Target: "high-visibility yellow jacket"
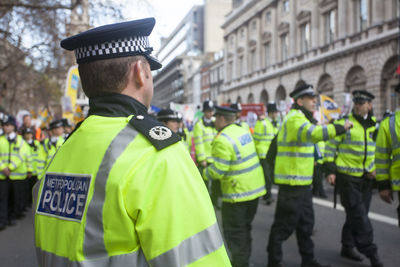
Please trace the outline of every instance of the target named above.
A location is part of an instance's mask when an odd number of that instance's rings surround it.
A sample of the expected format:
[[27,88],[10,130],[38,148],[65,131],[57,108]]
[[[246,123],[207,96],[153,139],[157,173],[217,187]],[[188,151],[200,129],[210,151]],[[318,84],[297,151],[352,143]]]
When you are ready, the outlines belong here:
[[[129,115],[138,112],[146,114],[146,107],[130,97],[117,94],[90,99],[90,116],[82,123],[57,152],[40,183],[34,190],[37,197],[35,209],[35,242],[40,267],[55,266],[197,266],[230,266],[210,199],[198,170],[178,137],[167,128],[147,115]],[[112,115],[108,116],[105,106],[114,103]],[[131,111],[125,107],[133,107]],[[115,113],[121,114],[115,118]]]
[[247,122],[243,121],[239,119],[239,121],[238,119],[235,123],[245,129],[250,132],[250,127]]
[[257,153],[259,158],[262,159],[266,158],[271,142],[279,130],[278,127],[274,127],[269,118],[267,116],[267,118],[260,120],[257,121],[255,125],[254,130],[253,137],[255,142]]
[[212,161],[211,150],[211,144],[216,134],[216,130],[213,124],[206,125],[203,119],[197,121],[194,127],[193,134],[194,139],[195,147],[196,158],[197,162],[206,161],[209,163],[213,162]]
[[[357,177],[362,177],[365,172],[373,172],[375,169],[375,141],[373,137],[376,128],[374,123],[370,124],[372,126],[365,129],[355,117],[351,113],[347,119],[353,123],[353,127],[345,134],[328,141],[326,144],[324,162],[335,162],[337,172]],[[340,125],[344,125],[346,120],[344,118],[334,122]],[[375,118],[373,116],[371,121],[376,122]]]
[[317,163],[322,164],[324,163],[324,160],[323,160],[325,152],[325,142],[323,141],[321,141],[316,144],[316,150],[317,150],[316,152],[318,156]]
[[222,200],[226,202],[239,202],[252,200],[266,193],[263,171],[256,153],[254,142],[249,131],[236,124],[230,124],[220,131],[214,140],[212,146],[212,154],[214,162],[203,170],[203,176],[208,179],[219,179],[221,182]]
[[49,138],[44,139],[41,143],[38,151],[37,166],[38,174],[38,178],[41,179],[43,172],[55,154],[57,150],[61,147],[65,140],[63,136],[60,136],[54,144],[51,143]]
[[38,157],[39,157],[40,142],[37,140],[32,140],[32,143],[29,144],[27,141],[30,151],[30,156],[32,164],[32,171],[31,171],[33,176],[37,176],[38,174],[38,167],[37,169],[38,164],[40,161]]
[[376,178],[378,182],[378,187],[380,190],[392,188],[395,191],[400,191],[400,110],[395,113],[381,122],[376,142],[376,156],[375,160],[376,168]]
[[[18,135],[10,142],[5,135],[0,136],[0,171],[8,167],[11,173],[10,172],[9,178],[12,180],[23,180],[27,178],[27,172],[32,172],[32,163],[30,155],[30,150],[27,144],[23,139],[22,136]],[[3,172],[0,172],[0,179],[2,180],[7,179]]]
[[314,144],[320,141],[329,139],[335,137],[336,134],[335,125],[320,126],[314,125],[309,121],[301,110],[295,109],[291,109],[287,115],[278,134],[277,141],[277,153],[275,161],[275,171],[274,175],[276,184],[284,184],[294,186],[301,186],[310,185],[312,181],[314,165]]

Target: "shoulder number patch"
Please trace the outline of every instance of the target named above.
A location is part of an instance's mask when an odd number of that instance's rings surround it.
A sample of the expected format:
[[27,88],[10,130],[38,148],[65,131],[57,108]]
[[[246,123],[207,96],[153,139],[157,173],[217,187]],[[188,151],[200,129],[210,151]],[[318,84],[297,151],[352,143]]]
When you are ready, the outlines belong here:
[[53,173],[46,173],[44,180],[43,187],[39,199],[39,203],[37,209],[38,214],[60,218],[60,219],[76,221],[80,222],[85,210],[91,179],[91,175]]
[[165,140],[171,137],[172,135],[172,133],[170,129],[164,126],[155,126],[149,130],[149,133],[150,137],[156,140]]

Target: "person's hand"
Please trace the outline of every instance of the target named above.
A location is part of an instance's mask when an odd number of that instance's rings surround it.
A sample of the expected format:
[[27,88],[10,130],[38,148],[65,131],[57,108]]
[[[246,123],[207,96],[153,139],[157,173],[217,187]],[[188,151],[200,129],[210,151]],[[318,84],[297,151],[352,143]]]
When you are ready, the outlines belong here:
[[379,192],[380,196],[381,199],[385,202],[389,204],[391,204],[393,200],[393,197],[392,190],[388,189],[384,189],[386,190],[383,190]]
[[328,183],[332,185],[334,185],[336,180],[336,175],[334,174],[329,174],[326,178]]
[[4,175],[8,177],[10,175],[10,171],[6,166],[5,170],[4,168],[2,172],[4,173]]
[[200,163],[202,167],[205,167],[203,168],[207,167],[207,163],[204,159],[203,161],[200,162],[202,163]]
[[366,173],[366,177],[369,179],[374,180],[372,179],[376,179],[376,170],[372,171],[374,172],[370,172]]
[[27,172],[27,177],[30,178],[32,177],[32,172]]
[[353,123],[351,121],[347,120],[346,119],[344,126],[344,127],[346,131],[352,128],[353,127]]

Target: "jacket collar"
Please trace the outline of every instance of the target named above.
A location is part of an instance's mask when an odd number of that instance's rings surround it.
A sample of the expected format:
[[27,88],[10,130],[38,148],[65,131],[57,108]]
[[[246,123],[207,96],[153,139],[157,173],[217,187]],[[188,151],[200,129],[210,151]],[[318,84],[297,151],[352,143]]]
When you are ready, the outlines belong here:
[[92,115],[96,115],[110,117],[127,117],[131,115],[147,114],[147,108],[141,103],[135,99],[129,96],[121,94],[114,93],[104,96],[94,97],[89,99],[89,109],[88,116]]

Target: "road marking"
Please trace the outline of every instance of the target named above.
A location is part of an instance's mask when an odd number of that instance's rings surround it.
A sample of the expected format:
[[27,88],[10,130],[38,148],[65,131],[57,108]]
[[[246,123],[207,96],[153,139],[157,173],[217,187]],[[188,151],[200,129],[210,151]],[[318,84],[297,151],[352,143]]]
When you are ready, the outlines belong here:
[[[398,226],[398,220],[394,218],[376,213],[373,212],[369,212],[368,217],[373,220],[389,224],[390,225]],[[317,204],[318,205],[326,207],[333,208],[333,202],[326,200],[315,198],[313,198],[313,203]],[[341,204],[337,203],[336,208],[337,210],[344,211],[344,207]],[[278,193],[278,189],[274,188],[273,187],[271,191],[274,195]]]

